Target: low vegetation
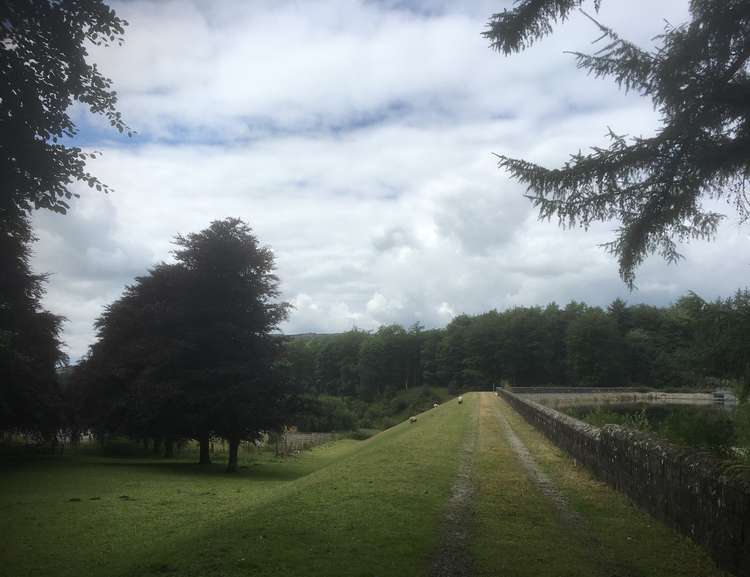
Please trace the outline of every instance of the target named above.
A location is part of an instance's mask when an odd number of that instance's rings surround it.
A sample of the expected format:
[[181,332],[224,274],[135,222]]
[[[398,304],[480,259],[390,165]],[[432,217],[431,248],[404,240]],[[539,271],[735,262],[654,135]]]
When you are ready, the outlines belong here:
[[201,466],[189,462],[158,459],[52,458],[4,462],[0,483],[0,532],[6,536],[0,546],[2,576],[135,576],[169,574],[185,576],[212,575],[350,575],[395,576],[424,574],[437,541],[441,513],[456,471],[456,451],[468,427],[471,403],[444,405],[421,415],[417,424],[402,423],[366,441],[343,440],[282,461],[265,453],[241,464],[237,476],[223,474],[221,465]]
[[[483,404],[478,466],[480,491],[475,505],[477,525],[474,551],[480,561],[481,575],[550,576],[608,575],[622,577],[636,575],[644,577],[713,577],[726,576],[699,547],[633,506],[626,497],[594,479],[526,422],[501,399],[491,398],[493,405]],[[567,518],[561,515],[530,479],[499,430],[498,419],[495,411],[500,411],[559,493],[570,514]]]
[[[2,577],[72,577],[77,575],[128,577],[169,574],[191,577],[210,575],[394,576],[427,575],[440,543],[446,504],[460,464],[459,454],[467,439],[476,437],[471,478],[476,487],[467,528],[471,537],[470,560],[478,575],[541,576],[596,574],[604,567],[609,575],[722,577],[699,548],[633,507],[626,498],[590,478],[492,394],[467,394],[462,405],[451,401],[419,415],[416,423],[406,421],[365,441],[341,440],[288,459],[278,459],[266,451],[240,457],[239,473],[228,476],[221,465],[201,466],[185,460],[67,456],[5,459],[0,477],[0,530],[6,536],[0,546]],[[498,411],[502,412],[582,522],[571,526],[527,475],[499,426]]]
[[748,458],[748,447],[750,447],[750,404],[743,403],[734,408],[726,408],[711,406],[672,405],[626,405],[610,407],[606,406],[576,406],[565,409],[568,414],[596,426],[615,424],[654,434],[673,443],[693,448],[710,451],[720,457],[744,460]]

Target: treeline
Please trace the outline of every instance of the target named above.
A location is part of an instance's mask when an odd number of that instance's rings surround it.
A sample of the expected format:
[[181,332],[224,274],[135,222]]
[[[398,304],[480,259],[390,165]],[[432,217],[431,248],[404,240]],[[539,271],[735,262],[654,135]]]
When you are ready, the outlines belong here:
[[389,325],[372,332],[353,330],[343,334],[284,336],[270,332],[286,311],[285,304],[274,304],[277,280],[270,272],[274,262],[240,220],[218,221],[200,234],[178,237],[177,264],[159,266],[134,282],[97,322],[98,339],[83,362],[45,380],[44,388],[17,375],[0,388],[0,432],[37,434],[53,444],[62,431],[72,440],[88,430],[100,440],[120,435],[139,440],[161,441],[167,453],[174,442],[194,438],[201,447],[200,460],[208,463],[208,439],[220,437],[229,440],[235,466],[238,441],[256,438],[260,432],[296,425],[303,430],[353,429],[389,426],[410,411],[416,412],[461,390],[487,389],[496,384],[523,386],[645,386],[659,388],[703,387],[730,382],[750,390],[750,291],[744,289],[729,298],[708,302],[691,292],[669,307],[632,305],[617,299],[605,309],[576,302],[564,306],[522,307],[470,316],[460,315],[443,329]]
[[372,400],[402,390],[423,385],[459,390],[488,388],[495,384],[507,383],[519,386],[644,386],[662,388],[707,386],[722,380],[750,384],[750,291],[743,289],[730,298],[708,302],[691,292],[671,306],[663,308],[641,304],[630,306],[618,298],[605,309],[573,301],[563,308],[553,303],[543,307],[520,307],[500,312],[495,310],[475,316],[459,315],[445,329],[425,330],[418,324],[407,329],[397,325],[384,326],[373,333],[355,330],[343,334],[299,336],[288,342],[286,356],[291,380],[306,392]]
[[283,352],[283,341],[274,336],[278,323],[287,317],[288,304],[278,301],[278,278],[273,274],[274,258],[270,248],[261,246],[248,225],[239,219],[230,218],[213,222],[205,231],[175,237],[174,264],[160,263],[127,287],[121,297],[109,305],[96,322],[97,339],[79,365],[40,386],[16,370],[0,390],[0,415],[12,414],[16,419],[0,421],[0,431],[36,435],[53,445],[62,433],[74,446],[83,433],[93,433],[100,442],[119,436],[164,445],[166,456],[171,456],[175,443],[193,438],[200,446],[199,461],[208,465],[210,440],[217,437],[228,441],[228,468],[236,471],[239,442],[257,439],[264,433],[285,426],[296,407],[294,397],[277,366]]

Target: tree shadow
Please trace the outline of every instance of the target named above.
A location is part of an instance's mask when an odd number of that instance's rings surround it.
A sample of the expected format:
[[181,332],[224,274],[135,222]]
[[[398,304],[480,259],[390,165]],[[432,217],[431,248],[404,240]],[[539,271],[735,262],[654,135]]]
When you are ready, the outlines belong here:
[[239,470],[233,473],[227,473],[225,463],[213,463],[209,465],[201,465],[193,462],[175,461],[136,460],[98,461],[87,461],[88,466],[102,467],[125,468],[146,471],[151,473],[181,476],[191,476],[271,481],[292,481],[307,475],[314,471],[303,469],[293,463],[271,463],[260,461],[240,465]]

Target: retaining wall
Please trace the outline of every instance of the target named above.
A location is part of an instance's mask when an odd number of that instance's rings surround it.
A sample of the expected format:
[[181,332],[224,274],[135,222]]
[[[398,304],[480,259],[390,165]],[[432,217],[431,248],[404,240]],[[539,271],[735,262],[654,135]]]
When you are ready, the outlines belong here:
[[677,393],[654,391],[646,392],[624,389],[617,391],[606,389],[589,389],[581,391],[571,390],[559,390],[539,391],[514,388],[513,393],[522,394],[524,398],[529,399],[554,408],[590,404],[605,405],[609,404],[640,403],[656,404],[660,403],[698,405],[711,405],[718,404],[711,393]]
[[540,430],[553,442],[591,470],[596,476],[627,495],[638,505],[703,546],[721,567],[743,577],[750,577],[750,473],[746,467],[728,464],[706,454],[673,446],[646,434],[611,424],[598,428],[503,389],[501,394],[528,422]]

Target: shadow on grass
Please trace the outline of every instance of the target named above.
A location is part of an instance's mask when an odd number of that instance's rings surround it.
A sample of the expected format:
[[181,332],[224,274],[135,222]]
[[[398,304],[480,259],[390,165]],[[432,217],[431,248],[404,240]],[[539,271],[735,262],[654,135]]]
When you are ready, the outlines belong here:
[[216,461],[209,465],[201,465],[195,462],[178,458],[173,460],[155,457],[109,457],[70,453],[66,455],[26,454],[3,455],[0,459],[0,472],[7,473],[24,470],[42,468],[97,468],[128,469],[148,474],[203,477],[216,477],[271,481],[292,481],[307,475],[319,468],[291,459],[274,459],[270,456],[253,461],[249,461],[240,464],[239,471],[232,473],[226,472],[226,462]]
[[235,478],[245,478],[259,480],[294,480],[313,472],[291,462],[270,462],[260,461],[240,465],[239,471],[232,473],[226,472],[226,464],[220,462],[209,465],[201,465],[193,462],[144,460],[88,460],[81,463],[89,466],[126,468],[157,473],[169,474],[181,476],[188,475],[211,477],[221,476]]

